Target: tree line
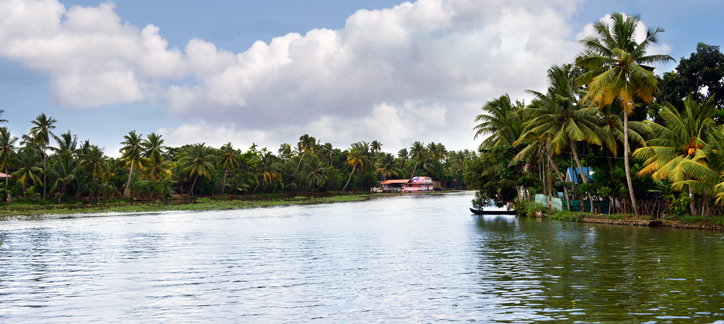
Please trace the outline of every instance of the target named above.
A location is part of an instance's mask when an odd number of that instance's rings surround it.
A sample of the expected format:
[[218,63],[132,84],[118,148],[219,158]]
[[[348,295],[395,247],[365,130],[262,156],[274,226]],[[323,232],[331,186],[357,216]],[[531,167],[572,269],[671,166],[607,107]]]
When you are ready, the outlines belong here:
[[[610,22],[602,21],[595,24],[595,35],[581,40],[584,49],[572,63],[552,66],[547,71],[549,85],[545,92],[527,90],[533,97],[530,103],[512,100],[507,94],[486,103],[477,117],[476,136],[488,136],[479,146],[480,155],[470,164],[465,180],[473,187],[480,190],[479,199],[501,202],[525,201],[534,193],[563,193],[570,211],[570,200],[590,201],[587,212],[600,211],[601,201],[608,201],[612,212],[624,213],[714,215],[724,212],[724,103],[724,57],[718,47],[700,43],[689,58],[682,58],[674,71],[656,77],[653,64],[674,61],[670,56],[646,53],[664,30],[660,28],[649,28],[644,39],[637,41],[634,36],[640,17],[614,13]],[[568,168],[583,176],[577,181],[566,176]],[[591,180],[587,175],[589,168],[594,172]]]
[[466,189],[463,179],[464,168],[477,154],[471,151],[448,151],[443,144],[431,142],[426,145],[418,141],[394,154],[383,151],[379,141],[353,143],[349,148],[341,149],[307,134],[301,136],[295,146],[284,142],[275,152],[252,145],[248,150],[241,150],[228,143],[218,148],[199,143],[175,147],[167,147],[162,136],[154,133],[144,136],[133,130],[123,137],[120,159],[106,156],[104,149],[85,141],[80,141],[69,131],[58,135],[54,133],[57,120],[42,113],[32,123],[30,130],[19,138],[12,135],[7,127],[0,127],[0,172],[11,175],[0,186],[0,194],[10,202],[14,196],[21,200],[34,199],[53,199],[58,202],[77,200],[97,200],[113,198],[166,199],[175,194],[192,196],[207,195],[320,192],[366,190],[387,179],[404,179],[416,176],[429,176],[441,182],[445,188]]

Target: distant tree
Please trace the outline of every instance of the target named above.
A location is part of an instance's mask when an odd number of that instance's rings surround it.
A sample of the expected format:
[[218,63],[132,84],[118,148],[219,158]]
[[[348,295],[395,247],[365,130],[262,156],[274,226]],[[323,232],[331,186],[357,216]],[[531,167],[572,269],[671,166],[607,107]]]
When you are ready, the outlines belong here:
[[39,146],[43,160],[43,199],[46,199],[46,171],[47,157],[46,150],[50,142],[50,137],[56,136],[52,133],[52,129],[56,129],[54,125],[57,121],[51,117],[47,116],[42,112],[35,120],[31,121],[33,125],[30,130],[30,136],[35,143],[35,144]]
[[185,174],[194,175],[194,180],[188,194],[193,195],[193,189],[199,176],[205,176],[208,180],[215,171],[214,165],[212,162],[216,160],[216,156],[211,151],[211,150],[202,143],[191,146],[182,157],[179,162]]

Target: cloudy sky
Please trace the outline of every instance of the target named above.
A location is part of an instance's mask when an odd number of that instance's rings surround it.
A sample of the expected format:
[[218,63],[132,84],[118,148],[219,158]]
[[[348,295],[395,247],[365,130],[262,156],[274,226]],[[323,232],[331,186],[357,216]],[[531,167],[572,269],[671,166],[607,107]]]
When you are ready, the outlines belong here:
[[[698,42],[722,46],[724,2],[711,0],[687,1],[479,0],[420,0],[412,3],[389,0],[256,0],[252,1],[212,0],[123,0],[104,2],[89,0],[0,0],[0,107],[11,131],[17,136],[28,131],[32,119],[43,112],[57,119],[56,135],[67,130],[106,149],[106,153],[116,157],[123,136],[133,129],[142,134],[160,133],[170,146],[202,142],[215,146],[228,142],[247,149],[253,142],[276,151],[280,143],[295,143],[303,133],[343,148],[357,141],[381,140],[384,150],[393,152],[416,141],[444,143],[450,149],[475,148],[478,143],[473,138],[474,117],[485,102],[508,92],[515,99],[527,99],[524,89],[545,90],[545,70],[552,65],[571,62],[581,49],[577,41],[590,30],[590,24],[613,12],[640,14],[644,25],[664,27],[656,52],[669,54],[676,59],[692,54]],[[672,70],[676,63],[659,67],[657,72]]]

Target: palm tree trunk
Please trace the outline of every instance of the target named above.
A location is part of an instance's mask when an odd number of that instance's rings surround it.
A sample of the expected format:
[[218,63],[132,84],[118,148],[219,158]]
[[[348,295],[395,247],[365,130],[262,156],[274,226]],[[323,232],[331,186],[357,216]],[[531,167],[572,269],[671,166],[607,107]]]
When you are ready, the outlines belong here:
[[195,183],[198,177],[198,172],[195,177],[189,192],[190,196],[193,196],[193,189],[195,185]]
[[689,185],[689,191],[690,205],[690,209],[691,215],[697,215],[697,210],[695,198],[695,193],[694,193],[692,188]]
[[[552,159],[551,154],[549,153],[547,154],[549,161],[550,165],[551,165],[558,176],[560,181],[565,181],[565,178]],[[568,194],[567,189],[564,185],[564,196],[566,199],[568,211],[572,211],[571,209],[570,200]]]
[[416,162],[411,175],[410,180],[412,180],[412,178],[413,178],[417,167],[419,163],[420,162]]
[[8,188],[8,177],[9,177],[7,165],[5,167],[5,175],[6,173],[5,182],[5,187],[8,191],[7,195],[6,200],[7,203],[11,203],[12,199],[11,196],[10,191]]
[[302,154],[300,157],[300,159],[296,168],[296,171],[298,171],[301,163],[303,159],[304,155],[307,152],[303,153]]
[[[587,180],[588,174],[587,172],[584,174],[580,161],[578,157],[576,148],[575,144],[576,144],[569,136],[569,140],[571,144],[571,149],[579,171],[580,176],[583,183],[588,184]],[[593,206],[593,202],[591,194],[587,190],[588,199],[589,197],[590,208],[589,212],[594,214]],[[582,211],[585,212],[585,207],[583,199],[581,199],[582,206]]]
[[134,160],[131,160],[131,166],[130,166],[128,179],[126,187],[124,191],[124,197],[127,198],[131,198],[131,192],[130,188],[132,173],[133,172]]
[[345,185],[342,190],[344,192],[346,189],[350,181],[352,176],[354,173],[356,169],[356,165],[354,165],[353,168],[352,172],[351,172]]
[[43,154],[43,176],[44,174],[43,181],[43,199],[47,199],[46,194],[46,185],[47,181],[46,174],[46,163],[47,157],[45,153],[45,147],[43,147],[43,151],[40,153]]
[[629,159],[629,152],[628,119],[628,113],[624,110],[624,126],[623,124],[624,132],[624,162],[627,184],[635,216],[638,218],[639,216],[639,212],[638,207],[636,201],[634,189],[632,183],[630,172]]
[[226,182],[228,171],[228,164],[225,170],[224,179],[222,190],[222,197],[224,194],[225,190]]

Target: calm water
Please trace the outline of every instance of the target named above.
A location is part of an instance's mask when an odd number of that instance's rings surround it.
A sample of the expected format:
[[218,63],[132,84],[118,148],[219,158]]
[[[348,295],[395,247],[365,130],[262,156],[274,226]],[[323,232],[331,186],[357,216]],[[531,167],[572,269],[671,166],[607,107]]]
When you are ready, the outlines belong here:
[[0,323],[84,322],[247,322],[251,323],[362,322],[535,322],[539,321],[712,322],[724,319],[724,232],[607,226],[513,218],[509,216],[472,216],[467,210],[473,195],[469,193],[437,195],[418,195],[378,199],[365,202],[214,212],[175,212],[171,213],[72,217],[0,222]]

